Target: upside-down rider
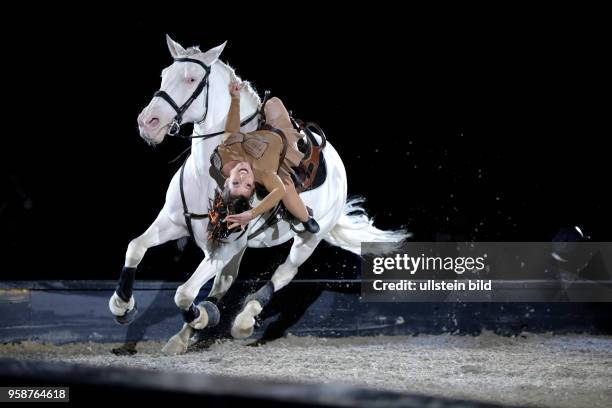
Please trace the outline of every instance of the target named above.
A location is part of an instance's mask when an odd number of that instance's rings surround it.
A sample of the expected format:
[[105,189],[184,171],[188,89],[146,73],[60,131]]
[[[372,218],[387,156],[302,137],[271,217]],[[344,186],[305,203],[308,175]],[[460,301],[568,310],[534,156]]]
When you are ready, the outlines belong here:
[[[215,153],[221,173],[225,179],[222,195],[224,203],[230,208],[241,208],[242,212],[225,216],[228,229],[245,226],[256,217],[275,207],[281,200],[288,211],[303,224],[306,231],[313,233],[319,232],[319,226],[315,219],[311,217],[304,203],[296,191],[292,177],[294,173],[293,167],[298,166],[303,155],[297,148],[296,140],[300,137],[287,120],[283,121],[283,114],[286,110],[278,98],[272,98],[266,105],[266,115],[275,116],[285,138],[272,130],[259,130],[247,133],[240,133],[240,92],[242,84],[234,82],[229,85],[231,103],[222,141]],[[263,185],[268,193],[255,208],[251,208],[250,203],[254,194],[256,183]]]

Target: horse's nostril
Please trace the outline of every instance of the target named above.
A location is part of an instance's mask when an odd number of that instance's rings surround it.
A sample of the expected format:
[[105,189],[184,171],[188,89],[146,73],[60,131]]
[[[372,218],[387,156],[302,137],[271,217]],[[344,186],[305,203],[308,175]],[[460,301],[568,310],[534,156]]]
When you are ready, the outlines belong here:
[[159,122],[159,119],[155,117],[152,118],[148,120],[150,121],[147,121],[147,125],[150,126],[157,126]]

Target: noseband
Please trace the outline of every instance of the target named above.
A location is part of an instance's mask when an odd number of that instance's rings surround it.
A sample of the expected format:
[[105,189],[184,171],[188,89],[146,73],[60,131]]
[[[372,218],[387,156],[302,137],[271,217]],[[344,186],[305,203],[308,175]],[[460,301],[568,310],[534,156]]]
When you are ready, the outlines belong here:
[[176,114],[169,126],[167,134],[171,136],[175,136],[179,133],[184,114],[189,108],[193,102],[197,99],[206,86],[206,93],[205,112],[202,118],[198,123],[204,122],[208,113],[209,81],[208,81],[211,70],[211,68],[199,60],[191,58],[175,58],[174,62],[190,62],[195,63],[203,67],[206,73],[190,97],[179,107],[169,94],[161,89],[155,92],[154,97],[159,97],[163,99],[175,110]]

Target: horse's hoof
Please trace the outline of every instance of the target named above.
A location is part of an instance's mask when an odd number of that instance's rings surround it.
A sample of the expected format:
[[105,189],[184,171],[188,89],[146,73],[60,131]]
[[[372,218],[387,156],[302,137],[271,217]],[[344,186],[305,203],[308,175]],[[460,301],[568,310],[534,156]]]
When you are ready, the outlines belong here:
[[245,329],[240,328],[235,325],[234,325],[231,330],[231,334],[233,338],[238,339],[245,339],[249,337],[253,334],[254,330],[253,326],[249,328]]
[[164,355],[171,356],[175,355],[184,354],[187,350],[188,344],[184,342],[179,334],[172,336],[164,346],[161,351]]
[[201,330],[208,326],[209,321],[209,317],[207,311],[200,305],[198,305],[197,308],[199,311],[199,316],[195,319],[188,323],[188,325],[197,330]]
[[128,325],[133,322],[138,311],[136,304],[134,302],[134,304],[133,308],[125,312],[124,315],[120,316],[115,316],[115,320],[118,324],[123,325]]
[[246,304],[241,312],[237,316],[234,321],[231,331],[231,335],[235,338],[239,339],[246,338],[252,335],[253,333],[256,321],[255,317],[262,311],[262,307],[257,300],[251,300]]
[[110,351],[114,354],[118,356],[129,356],[137,354],[137,350],[132,346],[125,346],[125,345],[120,347],[114,348]]
[[203,301],[196,306],[199,312],[198,317],[192,321],[188,323],[191,327],[197,330],[201,330],[207,327],[214,327],[219,323],[220,319],[220,312],[217,306],[213,302],[207,301]]
[[109,308],[111,312],[115,317],[115,319],[118,323],[123,325],[131,323],[134,319],[137,312],[137,309],[134,297],[132,296],[128,302],[123,301],[117,294],[115,291],[109,301]]

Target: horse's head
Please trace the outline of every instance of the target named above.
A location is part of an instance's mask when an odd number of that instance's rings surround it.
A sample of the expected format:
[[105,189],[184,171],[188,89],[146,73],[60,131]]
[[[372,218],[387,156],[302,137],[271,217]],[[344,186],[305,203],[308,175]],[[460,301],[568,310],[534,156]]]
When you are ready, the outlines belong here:
[[165,68],[161,74],[162,79],[160,88],[149,103],[140,113],[137,120],[141,137],[150,143],[157,144],[162,142],[166,134],[177,134],[181,123],[188,123],[201,121],[206,113],[205,100],[207,92],[206,86],[212,65],[217,61],[226,44],[224,43],[203,53],[196,47],[185,49],[167,35],[167,45],[174,60],[173,64]]

